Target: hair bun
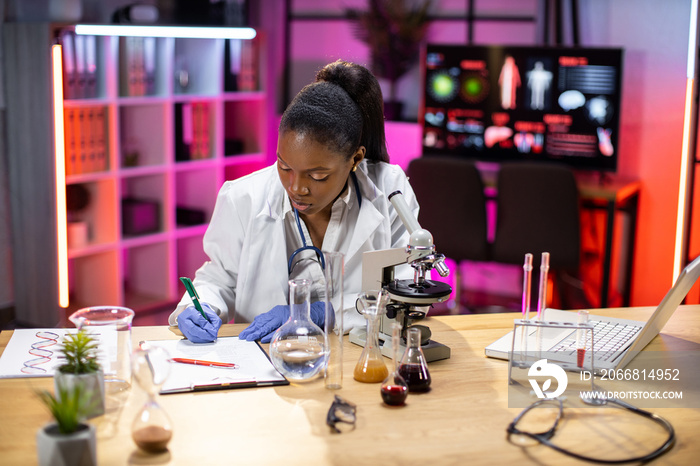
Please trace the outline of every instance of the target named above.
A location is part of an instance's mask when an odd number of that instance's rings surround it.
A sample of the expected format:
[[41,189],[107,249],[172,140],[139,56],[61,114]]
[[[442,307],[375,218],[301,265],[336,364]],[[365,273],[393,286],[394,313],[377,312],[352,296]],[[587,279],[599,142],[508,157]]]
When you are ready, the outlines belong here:
[[367,153],[366,158],[369,160],[389,162],[389,158],[386,146],[384,123],[383,98],[380,86],[375,76],[364,66],[340,59],[325,66],[316,73],[316,82],[323,81],[340,86],[359,107],[362,114],[363,126],[361,145],[365,146]]

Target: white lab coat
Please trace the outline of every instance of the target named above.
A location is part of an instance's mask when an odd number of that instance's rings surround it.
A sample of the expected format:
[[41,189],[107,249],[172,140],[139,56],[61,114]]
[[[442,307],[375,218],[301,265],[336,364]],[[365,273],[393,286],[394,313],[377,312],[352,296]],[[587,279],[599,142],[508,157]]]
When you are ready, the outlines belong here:
[[[241,178],[224,183],[219,193],[211,220],[203,241],[204,250],[210,259],[197,272],[193,281],[201,301],[209,304],[217,311],[224,322],[250,322],[254,317],[288,301],[288,257],[284,232],[284,201],[286,193],[279,179],[276,164]],[[345,331],[366,322],[354,309],[356,298],[361,289],[361,265],[363,252],[404,246],[408,244],[408,232],[386,196],[399,189],[417,218],[419,207],[414,193],[403,170],[396,165],[363,161],[356,172],[362,199],[359,216],[349,248],[345,253],[344,308]],[[178,314],[192,303],[190,298],[186,293],[169,319],[169,325],[176,325]],[[413,270],[406,266],[397,276],[401,278],[410,278]],[[334,303],[334,308],[339,312],[338,304]]]

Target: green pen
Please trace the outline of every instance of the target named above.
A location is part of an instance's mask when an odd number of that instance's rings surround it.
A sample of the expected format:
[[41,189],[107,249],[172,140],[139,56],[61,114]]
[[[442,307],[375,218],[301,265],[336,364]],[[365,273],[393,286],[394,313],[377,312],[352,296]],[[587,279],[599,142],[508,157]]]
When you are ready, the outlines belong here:
[[207,321],[211,323],[210,319],[206,315],[199,301],[199,297],[197,293],[191,280],[187,277],[180,277],[180,279],[184,285],[193,302],[195,307]]

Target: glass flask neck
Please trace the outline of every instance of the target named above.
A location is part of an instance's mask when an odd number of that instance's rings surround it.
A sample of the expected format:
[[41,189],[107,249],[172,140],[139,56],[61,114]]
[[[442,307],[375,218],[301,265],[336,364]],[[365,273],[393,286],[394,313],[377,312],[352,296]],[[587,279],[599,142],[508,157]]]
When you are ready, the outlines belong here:
[[421,364],[427,369],[427,362],[421,347],[421,334],[420,329],[411,327],[407,331],[407,342],[405,351],[401,359],[402,364],[410,363],[411,364]]
[[380,316],[367,316],[367,335],[366,346],[369,348],[377,348],[379,345],[379,340],[378,336],[379,332],[379,322]]
[[291,321],[310,320],[310,281],[305,279],[299,279],[289,281],[289,296],[290,318]]
[[407,338],[407,347],[420,350],[420,330],[416,328],[409,328]]

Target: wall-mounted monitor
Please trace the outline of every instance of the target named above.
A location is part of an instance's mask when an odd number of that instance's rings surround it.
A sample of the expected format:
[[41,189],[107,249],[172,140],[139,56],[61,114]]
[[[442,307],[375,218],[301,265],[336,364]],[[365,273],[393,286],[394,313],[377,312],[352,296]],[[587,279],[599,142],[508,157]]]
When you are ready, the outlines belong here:
[[422,149],[425,156],[433,154],[465,156],[485,161],[524,160],[558,161],[579,169],[613,172],[617,169],[620,102],[623,50],[616,48],[607,48],[438,45],[427,45],[422,64],[424,91],[420,115],[423,131]]

